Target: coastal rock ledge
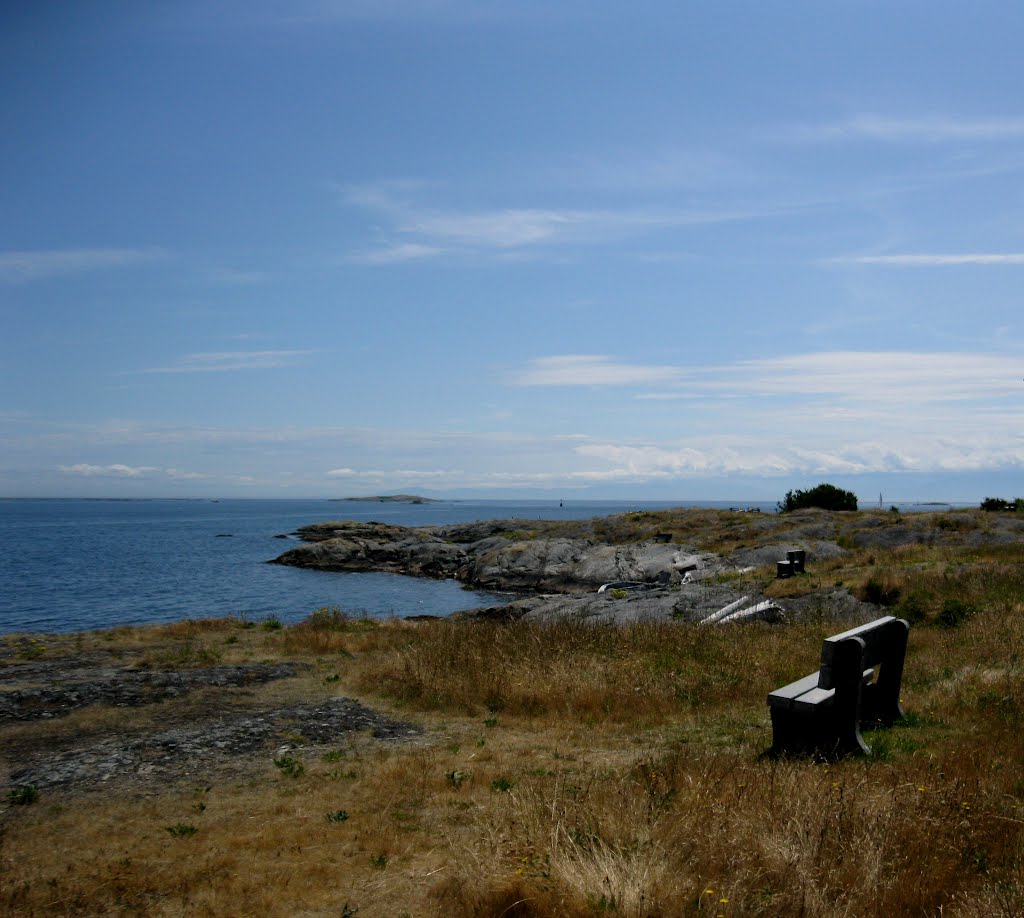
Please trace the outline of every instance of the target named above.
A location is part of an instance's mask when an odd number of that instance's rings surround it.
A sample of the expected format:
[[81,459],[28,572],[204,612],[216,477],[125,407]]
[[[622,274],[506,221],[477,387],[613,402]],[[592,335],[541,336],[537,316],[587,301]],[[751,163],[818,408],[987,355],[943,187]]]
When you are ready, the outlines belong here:
[[437,578],[454,578],[475,589],[567,593],[593,589],[612,580],[667,584],[681,581],[686,573],[714,565],[715,555],[693,552],[656,539],[625,544],[610,544],[592,539],[563,535],[554,528],[538,531],[537,520],[505,519],[435,527],[406,527],[383,523],[344,521],[320,523],[299,529],[295,534],[308,544],[283,553],[271,563],[330,571],[381,571]]

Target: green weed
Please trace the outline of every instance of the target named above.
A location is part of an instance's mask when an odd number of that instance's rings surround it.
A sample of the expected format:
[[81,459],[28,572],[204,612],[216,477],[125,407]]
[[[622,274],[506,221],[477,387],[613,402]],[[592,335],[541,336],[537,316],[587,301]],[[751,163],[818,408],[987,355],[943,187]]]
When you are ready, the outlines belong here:
[[13,805],[29,805],[35,802],[39,796],[39,791],[35,785],[29,784],[27,785],[19,785],[11,789],[7,795],[7,802]]
[[195,834],[198,830],[194,825],[183,823],[178,823],[174,825],[164,828],[172,837],[179,838],[189,837]]
[[273,759],[273,763],[286,777],[297,778],[303,775],[305,771],[304,765],[302,761],[287,754]]

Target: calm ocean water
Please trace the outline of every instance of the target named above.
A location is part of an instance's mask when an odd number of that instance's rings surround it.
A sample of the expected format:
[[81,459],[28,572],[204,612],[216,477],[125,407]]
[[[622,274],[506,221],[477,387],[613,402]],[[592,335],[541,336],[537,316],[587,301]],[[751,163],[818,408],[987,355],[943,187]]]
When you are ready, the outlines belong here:
[[162,622],[233,614],[255,619],[273,616],[295,622],[316,608],[337,605],[348,611],[377,616],[421,614],[445,615],[460,609],[503,602],[509,597],[464,590],[458,583],[374,573],[325,573],[265,564],[295,543],[275,538],[310,523],[332,519],[376,520],[407,525],[424,525],[507,517],[562,519],[595,517],[637,509],[657,509],[674,506],[729,506],[728,502],[625,502],[559,501],[449,501],[420,505],[372,502],[333,502],[325,500],[54,500],[0,500],[0,632],[65,632],[129,624]]

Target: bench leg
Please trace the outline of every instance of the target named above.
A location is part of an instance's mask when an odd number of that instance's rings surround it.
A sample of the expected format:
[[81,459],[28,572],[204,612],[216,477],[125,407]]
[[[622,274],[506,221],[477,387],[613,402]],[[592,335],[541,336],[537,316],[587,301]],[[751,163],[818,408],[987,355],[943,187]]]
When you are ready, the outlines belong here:
[[828,741],[830,747],[821,751],[830,757],[871,753],[858,729],[860,724],[864,642],[859,638],[851,638],[838,643],[835,648],[832,662],[835,685],[835,692],[830,714],[832,735]]
[[772,707],[770,711],[773,731],[773,743],[769,753],[772,757],[791,755],[803,755],[813,751],[815,743],[808,741],[808,717],[798,715],[792,711],[778,707]]
[[905,621],[897,619],[888,625],[887,642],[887,655],[879,669],[878,679],[875,684],[865,687],[862,699],[862,710],[861,719],[863,723],[890,726],[904,715],[900,702],[901,683],[908,640],[909,624]]
[[856,721],[852,722],[854,732],[838,730],[834,708],[829,703],[816,710],[792,710],[774,706],[771,710],[773,734],[773,744],[768,753],[771,757],[792,756],[812,756],[827,759],[868,751],[856,729]]

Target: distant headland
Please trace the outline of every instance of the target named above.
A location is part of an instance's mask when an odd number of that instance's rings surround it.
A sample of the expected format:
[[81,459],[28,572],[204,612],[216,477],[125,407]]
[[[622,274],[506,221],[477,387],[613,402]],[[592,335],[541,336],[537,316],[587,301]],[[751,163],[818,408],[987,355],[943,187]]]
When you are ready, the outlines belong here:
[[333,498],[332,501],[356,502],[412,503],[413,504],[425,504],[438,502],[433,499],[415,495],[399,494],[395,495],[380,495],[356,497]]

